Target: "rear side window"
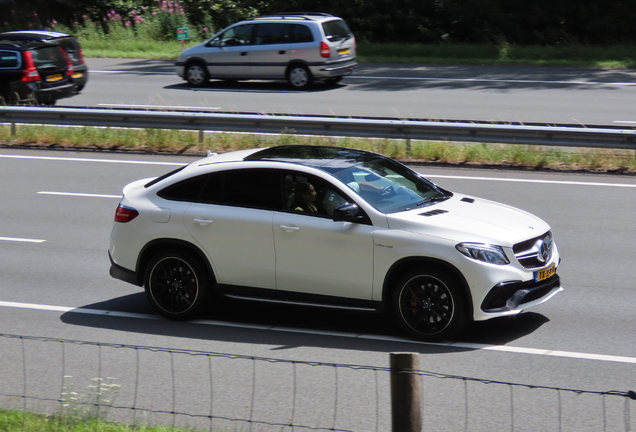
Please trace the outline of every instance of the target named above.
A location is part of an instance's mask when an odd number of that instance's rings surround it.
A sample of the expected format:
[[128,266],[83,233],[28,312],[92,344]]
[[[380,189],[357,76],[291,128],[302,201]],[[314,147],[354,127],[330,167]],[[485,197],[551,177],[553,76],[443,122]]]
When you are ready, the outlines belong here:
[[313,42],[314,38],[310,28],[304,25],[298,24],[292,24],[291,26],[292,28],[293,42],[300,43]]
[[259,45],[272,44],[281,44],[290,42],[290,28],[289,24],[269,23],[264,24],[260,24],[256,26],[255,44]]
[[19,52],[13,51],[8,51],[0,50],[0,69],[15,69],[19,67],[21,63],[21,57]]
[[282,209],[282,192],[280,176],[280,172],[275,170],[259,169],[244,169],[226,172],[223,191],[223,200],[225,204],[238,206],[276,210]]
[[352,34],[346,23],[342,20],[330,20],[322,23],[322,27],[326,37],[330,41],[337,41],[350,38]]
[[219,172],[197,176],[166,187],[156,194],[167,200],[217,204],[275,210],[280,210],[282,206],[282,195],[280,174],[277,170],[257,169],[244,169],[224,172]]

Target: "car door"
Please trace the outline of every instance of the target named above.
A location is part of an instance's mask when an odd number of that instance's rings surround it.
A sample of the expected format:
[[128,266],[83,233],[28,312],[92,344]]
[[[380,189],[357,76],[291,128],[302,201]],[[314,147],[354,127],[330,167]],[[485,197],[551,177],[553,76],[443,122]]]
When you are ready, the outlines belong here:
[[[334,222],[330,215],[335,207],[352,200],[327,181],[305,174],[291,171],[284,174],[284,183],[286,194],[284,201],[285,211],[274,212],[273,221],[274,238],[276,250],[276,277],[278,290],[368,300],[372,299],[373,275],[373,226],[369,224],[345,222]],[[305,210],[299,198],[300,183],[308,183],[314,187],[316,212]]]
[[212,174],[207,181],[200,202],[191,204],[184,214],[184,222],[189,232],[209,256],[218,283],[237,286],[275,289],[275,257],[274,242],[272,230],[273,208],[281,209],[280,174],[274,170],[254,169],[241,169]]
[[202,55],[206,62],[210,78],[247,79],[251,77],[250,55],[249,54],[253,47],[252,45],[254,24],[246,24],[230,28],[210,41],[206,46],[206,50]]
[[254,43],[249,53],[252,77],[258,79],[281,79],[285,78],[286,67],[288,62],[291,37],[290,33],[291,25],[286,23],[260,23],[255,26]]

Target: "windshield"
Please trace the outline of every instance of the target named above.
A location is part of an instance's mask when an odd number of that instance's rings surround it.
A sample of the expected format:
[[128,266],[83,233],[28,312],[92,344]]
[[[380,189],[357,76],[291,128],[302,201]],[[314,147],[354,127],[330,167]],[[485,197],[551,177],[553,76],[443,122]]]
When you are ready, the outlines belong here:
[[388,159],[382,159],[378,158],[367,162],[332,173],[337,178],[344,183],[378,211],[385,213],[392,213],[404,211],[433,204],[450,198],[452,194],[436,185],[403,165]]

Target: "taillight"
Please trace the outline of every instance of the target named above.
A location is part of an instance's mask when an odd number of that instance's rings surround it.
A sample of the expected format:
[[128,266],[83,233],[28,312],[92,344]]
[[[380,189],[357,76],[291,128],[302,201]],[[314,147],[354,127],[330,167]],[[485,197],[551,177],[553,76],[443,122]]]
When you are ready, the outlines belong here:
[[124,206],[120,204],[116,209],[114,221],[117,222],[126,223],[131,221],[137,217],[140,213],[135,209],[130,207]]
[[26,82],[41,81],[41,77],[34,63],[33,57],[31,51],[24,51],[24,57],[25,69],[23,73],[21,81]]
[[73,65],[69,57],[66,52],[62,47],[58,47],[62,53],[67,62],[68,66],[67,74],[68,76],[72,76],[74,72]]
[[83,51],[80,47],[79,51],[79,55],[80,61],[82,64],[85,63],[84,54],[83,55]]
[[321,42],[320,45],[320,53],[321,57],[325,58],[329,58],[331,55],[331,50],[328,44],[324,42]]

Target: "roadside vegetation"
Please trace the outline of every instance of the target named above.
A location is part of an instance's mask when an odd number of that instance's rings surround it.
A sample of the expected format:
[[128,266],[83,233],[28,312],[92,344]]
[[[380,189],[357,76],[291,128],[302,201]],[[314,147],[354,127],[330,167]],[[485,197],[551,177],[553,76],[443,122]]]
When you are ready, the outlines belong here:
[[130,426],[108,422],[103,420],[92,419],[78,420],[66,417],[57,417],[13,410],[4,410],[0,409],[0,431],[5,432],[195,432],[195,429],[184,429],[167,426]]
[[9,125],[0,125],[0,146],[15,148],[37,148],[83,150],[109,152],[133,152],[151,154],[179,154],[204,156],[208,151],[217,152],[290,144],[327,145],[357,148],[377,152],[402,161],[470,167],[480,166],[531,169],[544,169],[624,173],[636,173],[636,150],[610,150],[575,148],[561,148],[537,146],[429,141],[412,141],[409,146],[402,140],[355,138],[338,138],[303,136],[285,133],[280,135],[260,135],[233,133],[206,133],[200,143],[198,132],[173,130],[78,127],[17,126],[14,136]]

